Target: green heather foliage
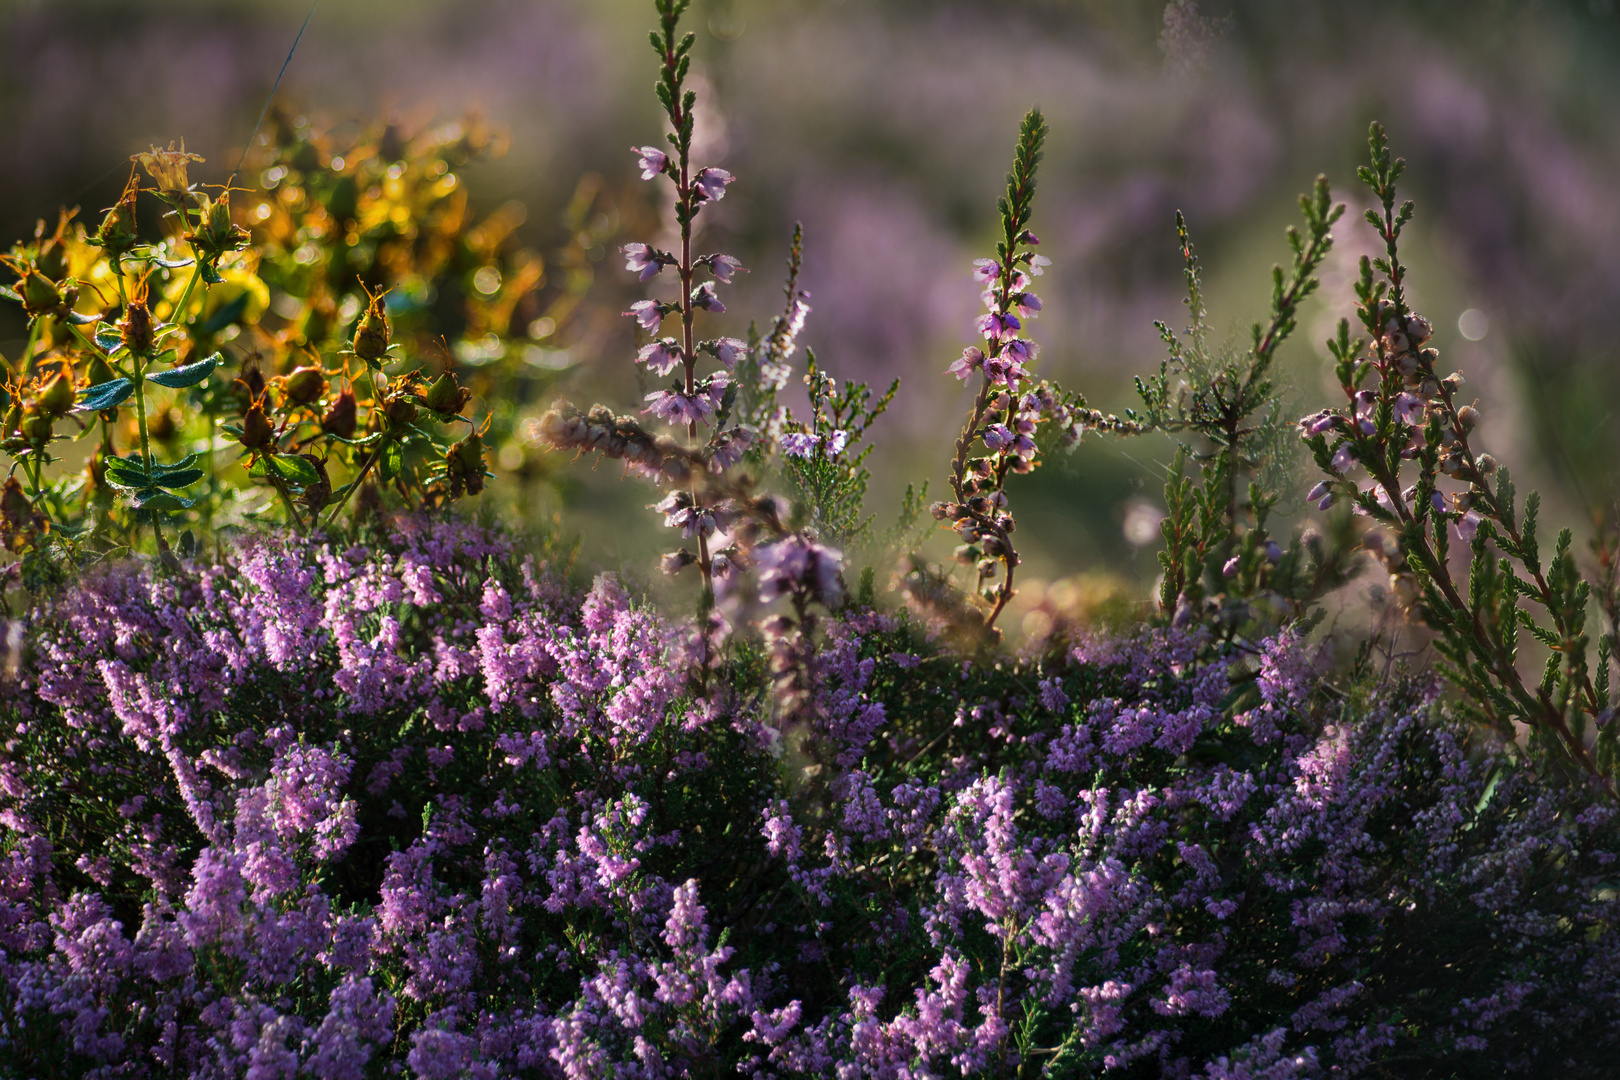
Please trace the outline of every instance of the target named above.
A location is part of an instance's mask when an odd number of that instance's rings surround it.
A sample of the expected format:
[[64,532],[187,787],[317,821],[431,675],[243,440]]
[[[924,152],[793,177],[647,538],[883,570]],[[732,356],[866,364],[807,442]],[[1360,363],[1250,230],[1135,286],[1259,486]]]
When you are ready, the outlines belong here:
[[[785,400],[810,308],[794,229],[782,310],[747,326],[723,321],[739,259],[694,250],[695,223],[739,178],[695,158],[687,0],[656,0],[657,91],[666,139],[633,149],[642,180],[670,185],[673,242],[625,244],[626,269],[662,292],[630,304],[646,375],[639,412],[558,402],[522,423],[543,369],[509,331],[530,318],[561,341],[590,301],[579,275],[548,285],[544,260],[510,245],[515,209],[474,222],[456,169],[497,142],[479,127],[371,131],[341,145],[282,116],[243,185],[208,193],[188,182],[185,148],[143,154],[123,196],[92,232],[68,213],[6,257],[30,337],[7,372],[0,446],[13,463],[0,498],[10,630],[0,716],[0,1075],[23,1077],[874,1077],[1167,1077],[1171,1078],[1612,1076],[1620,1056],[1620,842],[1611,677],[1620,604],[1620,539],[1600,534],[1588,574],[1567,531],[1541,552],[1534,493],[1520,500],[1409,301],[1397,159],[1374,124],[1362,170],[1383,255],[1361,262],[1356,304],[1329,344],[1343,400],[1295,422],[1279,398],[1274,369],[1342,221],[1325,177],[1305,197],[1265,317],[1239,345],[1214,341],[1187,222],[1176,217],[1190,320],[1122,417],[1037,374],[1037,174],[1044,147],[1063,138],[1033,109],[1020,125],[994,250],[971,267],[987,309],[952,373],[973,395],[936,503],[919,480],[894,514],[866,508],[873,426],[906,396],[835,378],[805,349],[806,413]],[[1090,433],[1172,439],[1158,601],[1133,625],[1049,618],[1014,651],[1002,642],[1020,565],[1016,480]],[[662,613],[607,572],[585,585],[555,534],[533,541],[454,506],[486,488],[485,442],[618,460],[679,537],[660,569],[691,578],[695,610]],[[1387,574],[1380,616],[1359,639],[1323,630],[1348,581]],[[919,520],[955,534],[954,570],[927,561]],[[569,222],[576,247],[602,239],[584,224],[596,189],[583,183]],[[900,607],[878,604],[877,569],[893,561]],[[1305,517],[1289,520],[1311,466],[1321,473]]]

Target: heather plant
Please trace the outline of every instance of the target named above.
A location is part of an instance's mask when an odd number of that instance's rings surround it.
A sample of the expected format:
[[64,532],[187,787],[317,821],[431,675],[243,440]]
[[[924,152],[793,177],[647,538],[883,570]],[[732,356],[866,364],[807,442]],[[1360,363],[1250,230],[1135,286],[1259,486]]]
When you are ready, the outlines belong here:
[[[16,469],[2,515],[35,590],[0,693],[0,1068],[22,1076],[479,1077],[1020,1077],[1609,1076],[1620,1044],[1620,907],[1609,678],[1620,592],[1613,532],[1595,541],[1598,617],[1567,533],[1543,569],[1531,496],[1518,516],[1508,475],[1470,442],[1481,416],[1437,365],[1399,257],[1398,161],[1375,125],[1365,170],[1386,255],[1362,264],[1355,340],[1346,319],[1331,346],[1346,402],[1290,425],[1274,371],[1343,213],[1319,179],[1247,345],[1214,343],[1186,221],[1177,219],[1191,324],[1121,418],[1035,374],[1035,175],[1049,131],[1037,110],[1021,123],[993,257],[977,261],[983,341],[949,367],[974,395],[932,516],[959,539],[956,572],[927,564],[910,532],[926,488],[909,488],[897,528],[877,537],[864,502],[871,428],[900,397],[837,377],[805,347],[806,414],[783,401],[809,311],[795,229],[781,314],[737,337],[703,337],[740,260],[695,253],[696,222],[735,178],[693,158],[692,36],[679,33],[686,0],[655,0],[666,147],[634,147],[642,178],[671,183],[678,251],[627,243],[627,270],[680,291],[632,304],[652,388],[640,416],[556,402],[528,438],[620,461],[662,495],[653,507],[690,542],[660,562],[701,579],[696,613],[669,617],[606,571],[584,588],[557,536],[531,542],[448,507],[483,487],[483,434],[522,415],[507,401],[473,424],[471,381],[499,389],[521,358],[510,324],[534,307],[543,269],[506,243],[512,212],[471,225],[454,169],[484,142],[476,127],[405,137],[389,127],[345,147],[283,115],[256,169],[267,191],[243,219],[186,181],[183,149],[145,163],[174,217],[163,242],[136,242],[133,183],[93,243],[69,216],[11,256],[32,337],[11,385]],[[1020,564],[1012,508],[1021,477],[1086,433],[1173,439],[1157,611],[1125,630],[1068,625],[1008,650],[1000,643]],[[125,500],[71,513],[72,482],[43,472],[51,440],[16,441],[71,415],[76,395],[104,441],[100,467]],[[1344,664],[1318,626],[1366,550],[1391,573],[1383,614]],[[157,462],[158,448],[219,427],[282,512],[254,531],[209,457]],[[438,375],[414,361],[447,293],[465,319]],[[872,567],[850,588],[851,551],[874,562],[897,545],[904,607],[881,604]],[[1328,477],[1307,499],[1327,520],[1287,522],[1303,484],[1299,445]],[[1518,628],[1549,654],[1539,688],[1519,674]],[[142,383],[192,392],[169,437],[154,418],[181,410]],[[97,289],[122,288],[116,343]],[[210,543],[162,540],[182,513]],[[120,558],[149,524],[157,558]],[[1453,569],[1452,533],[1473,555],[1464,587]],[[578,294],[553,297],[556,329]]]

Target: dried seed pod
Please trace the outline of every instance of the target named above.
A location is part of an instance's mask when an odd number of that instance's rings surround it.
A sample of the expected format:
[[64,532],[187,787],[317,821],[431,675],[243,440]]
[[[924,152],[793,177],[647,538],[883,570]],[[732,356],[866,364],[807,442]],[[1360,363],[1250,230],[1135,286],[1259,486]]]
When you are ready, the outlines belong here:
[[148,289],[143,281],[131,297],[122,318],[117,325],[123,342],[136,355],[144,355],[151,350],[154,340],[154,333],[151,314],[148,302]]
[[390,327],[383,299],[386,293],[371,294],[368,289],[369,304],[357,327],[353,340],[353,351],[363,360],[373,364],[385,355],[390,344]]
[[255,451],[264,451],[272,446],[274,438],[274,430],[264,411],[262,399],[253,403],[244,415],[241,435],[238,440],[245,448]]
[[321,429],[324,433],[342,438],[352,438],[357,426],[357,402],[351,387],[345,387],[332,402],[321,420]]
[[1471,431],[1476,427],[1480,419],[1479,409],[1472,405],[1467,405],[1458,410],[1457,415],[1458,424],[1463,434]]
[[290,405],[309,405],[319,400],[326,390],[326,379],[322,370],[315,366],[302,366],[277,379],[283,399]]

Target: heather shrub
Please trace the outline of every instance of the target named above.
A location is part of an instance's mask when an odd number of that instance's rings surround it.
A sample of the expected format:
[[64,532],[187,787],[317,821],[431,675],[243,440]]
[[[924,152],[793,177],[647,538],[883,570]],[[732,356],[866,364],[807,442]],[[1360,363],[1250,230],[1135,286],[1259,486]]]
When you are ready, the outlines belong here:
[[[904,396],[841,378],[804,348],[805,403],[787,395],[810,308],[800,277],[805,235],[793,231],[783,309],[745,329],[718,322],[741,260],[694,250],[695,223],[738,178],[695,159],[686,0],[657,0],[658,96],[669,122],[666,143],[632,148],[642,179],[671,186],[675,244],[627,243],[626,271],[677,292],[636,303],[643,411],[556,402],[526,429],[529,444],[619,461],[682,541],[659,566],[691,589],[661,609],[626,574],[584,572],[558,534],[529,537],[451,506],[484,488],[483,434],[518,427],[514,403],[479,407],[450,357],[496,396],[514,359],[507,326],[541,281],[494,220],[472,226],[449,170],[484,137],[379,133],[338,155],[322,135],[282,122],[250,232],[227,203],[187,185],[183,150],[147,155],[159,198],[192,233],[145,244],[134,233],[135,182],[93,238],[67,217],[10,256],[32,337],[9,385],[3,448],[23,473],[0,496],[19,604],[0,701],[0,1069],[19,1076],[1027,1077],[1608,1076],[1620,1044],[1620,903],[1610,671],[1619,603],[1611,536],[1583,572],[1566,531],[1543,563],[1532,495],[1519,510],[1508,472],[1477,446],[1481,407],[1463,404],[1407,294],[1399,162],[1374,124],[1363,174],[1384,256],[1362,261],[1355,311],[1330,344],[1343,403],[1293,421],[1273,375],[1344,212],[1319,178],[1248,343],[1215,341],[1187,221],[1177,219],[1191,322],[1121,416],[1038,374],[1036,176],[1050,131],[1036,109],[1020,125],[994,249],[970,269],[982,289],[981,341],[948,367],[972,397],[930,517],[955,538],[950,570],[920,537],[926,486],[910,487],[891,525],[865,506],[872,427]],[[1019,571],[1018,480],[1086,435],[1173,439],[1156,604],[1107,628],[1048,603],[1015,648],[1004,640]],[[436,376],[422,361],[438,295],[467,287],[462,336]],[[1369,632],[1323,627],[1371,563],[1389,576]],[[77,479],[54,464],[55,425],[76,414],[100,444]],[[217,428],[242,447],[239,474],[213,460]],[[195,435],[209,453],[162,461],[162,430],[176,451]],[[1294,514],[1310,463],[1325,476]],[[1519,630],[1543,671],[1527,679]]]

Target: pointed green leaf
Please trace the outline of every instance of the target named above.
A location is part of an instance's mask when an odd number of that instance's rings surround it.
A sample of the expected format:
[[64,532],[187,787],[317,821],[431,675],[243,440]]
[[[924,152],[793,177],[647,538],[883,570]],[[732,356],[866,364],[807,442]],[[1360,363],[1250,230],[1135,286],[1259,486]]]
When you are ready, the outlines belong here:
[[150,493],[143,492],[136,497],[136,504],[139,509],[145,510],[173,512],[185,509],[193,505],[194,500],[165,491],[155,491]]
[[115,407],[129,397],[133,391],[134,385],[130,379],[120,377],[113,380],[90,387],[80,392],[78,411],[98,411]]
[[116,327],[104,325],[95,332],[94,340],[98,347],[110,354],[115,352],[123,346],[122,336]]
[[220,364],[222,358],[218,352],[214,355],[194,363],[167,371],[147,374],[148,380],[165,387],[178,389],[188,387],[201,382]]
[[310,486],[319,483],[319,474],[312,465],[301,457],[293,455],[274,455],[268,459],[271,468],[284,479],[303,487]]
[[192,453],[174,464],[166,465],[154,462],[151,469],[153,476],[164,476],[178,472],[192,470],[199,457],[198,453]]
[[186,487],[201,480],[204,474],[200,469],[188,469],[162,475],[154,476],[152,483],[160,487],[173,489]]

